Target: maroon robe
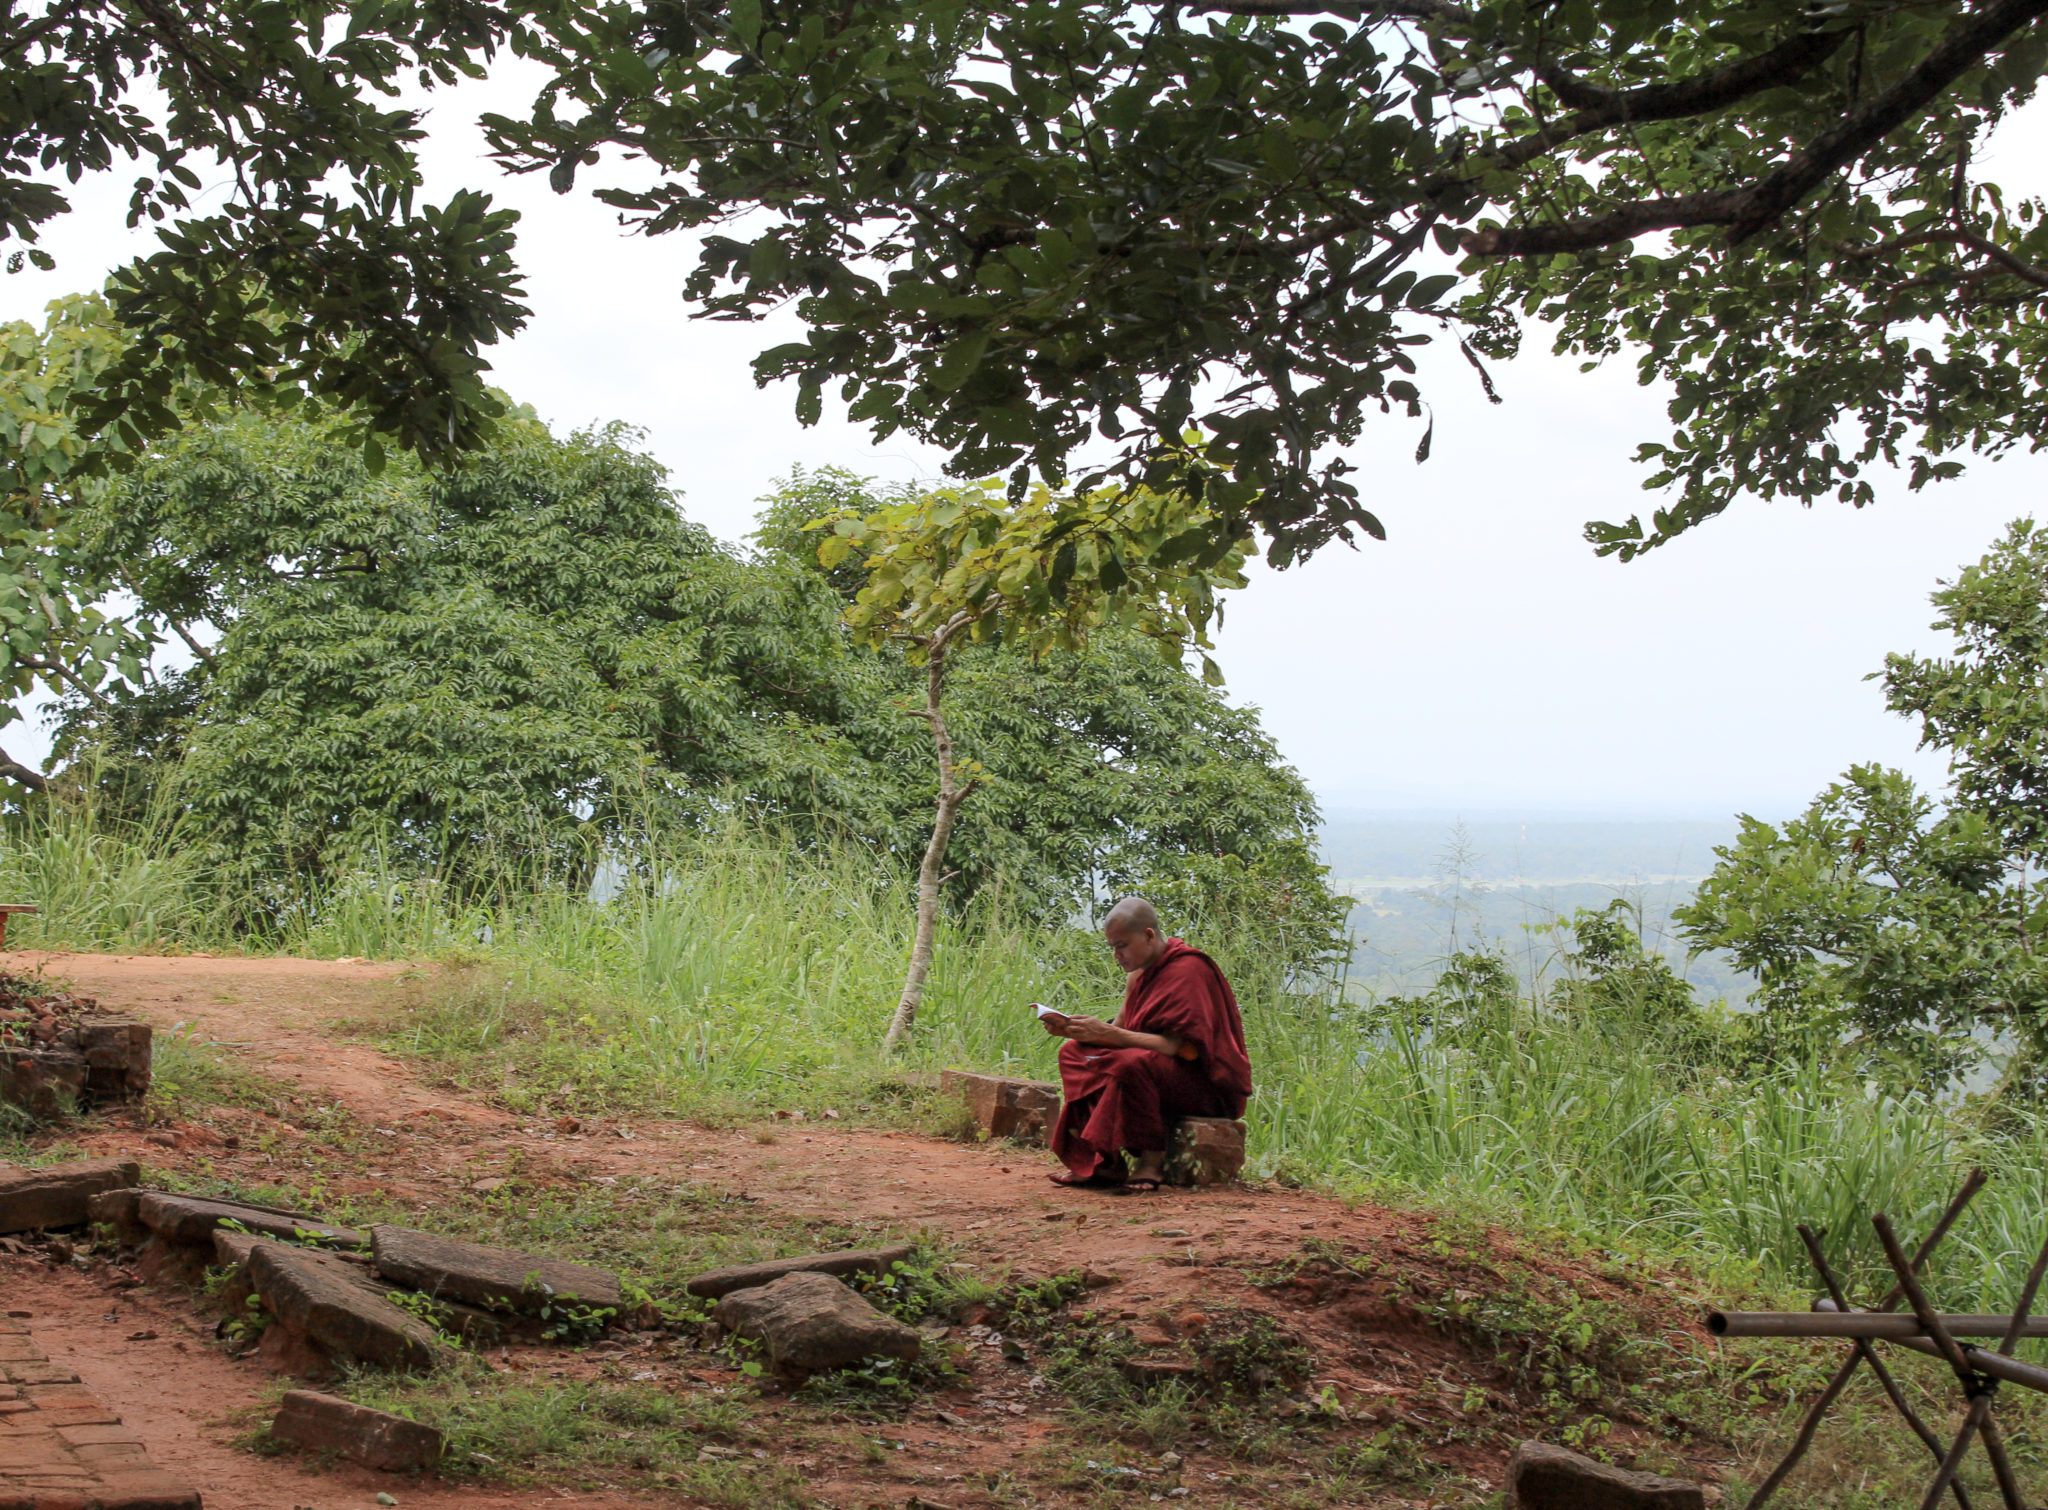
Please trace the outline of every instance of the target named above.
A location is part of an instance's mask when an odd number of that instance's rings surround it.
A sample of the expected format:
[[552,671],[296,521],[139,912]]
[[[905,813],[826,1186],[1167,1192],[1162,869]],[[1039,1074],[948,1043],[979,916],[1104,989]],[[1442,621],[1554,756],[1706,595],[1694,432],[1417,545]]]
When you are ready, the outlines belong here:
[[1167,1147],[1167,1122],[1181,1117],[1240,1117],[1253,1086],[1239,1009],[1226,977],[1208,956],[1174,937],[1154,965],[1131,976],[1117,1025],[1130,1031],[1172,1035],[1198,1051],[1194,1060],[1174,1058],[1145,1048],[1112,1049],[1065,1041],[1058,1052],[1065,1101],[1051,1138],[1051,1148],[1077,1179],[1121,1179],[1123,1151],[1158,1151]]

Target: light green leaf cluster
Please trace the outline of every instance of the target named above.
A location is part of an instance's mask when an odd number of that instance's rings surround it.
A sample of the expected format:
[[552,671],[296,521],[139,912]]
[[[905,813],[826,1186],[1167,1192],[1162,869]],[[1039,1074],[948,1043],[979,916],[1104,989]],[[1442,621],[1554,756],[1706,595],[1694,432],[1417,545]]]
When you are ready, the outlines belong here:
[[2030,1095],[2048,1094],[2048,694],[2048,537],[2023,519],[1982,559],[1933,596],[1959,652],[1951,657],[1890,656],[1883,677],[1890,708],[1920,721],[1925,744],[1948,754],[1952,784],[1938,801],[1901,772],[1872,765],[1855,766],[1797,817],[1781,825],[1748,818],[1691,905],[1675,914],[1697,946],[1726,949],[1762,981],[1761,1001],[1782,1032],[1851,1046],[1873,1067],[1927,1084],[1945,1084],[1995,1060],[2009,1085]]
[[1133,629],[1155,640],[1171,655],[1200,650],[1207,678],[1220,681],[1207,631],[1220,612],[1218,592],[1244,585],[1245,541],[1216,548],[1213,513],[1184,494],[1107,488],[1074,496],[1034,486],[1013,500],[994,479],[904,499],[865,515],[849,511],[818,521],[820,562],[828,571],[858,555],[869,577],[845,615],[858,636],[876,645],[890,639],[925,640],[959,618],[975,640],[1011,637],[1037,653],[1084,648],[1091,634],[1109,624]]

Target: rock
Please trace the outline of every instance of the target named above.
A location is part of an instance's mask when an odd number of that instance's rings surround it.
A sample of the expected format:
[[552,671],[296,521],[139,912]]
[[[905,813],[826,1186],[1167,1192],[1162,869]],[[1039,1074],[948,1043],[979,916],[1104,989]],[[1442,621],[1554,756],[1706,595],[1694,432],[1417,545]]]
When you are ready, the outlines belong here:
[[621,1312],[625,1303],[619,1276],[604,1270],[509,1249],[470,1243],[389,1225],[376,1225],[370,1229],[375,1269],[385,1277],[442,1300],[535,1313],[554,1301],[573,1301],[581,1305]]
[[1652,1474],[1618,1469],[1556,1446],[1524,1440],[1510,1458],[1506,1476],[1509,1505],[1517,1510],[1704,1510],[1704,1492],[1699,1485]]
[[705,1298],[718,1298],[740,1290],[763,1287],[794,1273],[813,1273],[837,1276],[861,1272],[883,1275],[894,1264],[908,1259],[915,1250],[913,1244],[876,1249],[846,1250],[725,1267],[703,1273],[686,1282],[689,1294]]
[[137,1185],[140,1166],[132,1161],[102,1159],[71,1162],[37,1168],[0,1170],[0,1233],[80,1226],[88,1222],[90,1198],[105,1191]]
[[772,1370],[783,1377],[798,1377],[844,1367],[876,1355],[909,1360],[917,1358],[922,1343],[917,1331],[888,1317],[832,1276],[811,1271],[790,1274],[765,1286],[739,1290],[726,1295],[714,1310],[714,1319],[733,1334],[760,1343]]
[[39,1046],[0,1046],[0,1100],[20,1108],[34,1121],[57,1121],[73,1116],[84,1101],[89,1070],[83,1055],[71,1047]]
[[328,1395],[304,1390],[287,1391],[270,1431],[276,1439],[308,1450],[331,1453],[384,1472],[412,1472],[428,1470],[441,1461],[446,1441],[438,1429]]
[[271,1241],[259,1241],[251,1248],[246,1265],[250,1281],[274,1319],[272,1331],[286,1334],[275,1342],[266,1334],[265,1356],[299,1373],[320,1373],[320,1365],[352,1362],[408,1371],[426,1371],[450,1360],[453,1355],[426,1322],[391,1303],[369,1283],[364,1271],[334,1255]]
[[1202,1375],[1196,1363],[1180,1359],[1136,1357],[1123,1360],[1119,1368],[1127,1380],[1142,1389],[1170,1382],[1192,1382]]
[[245,1203],[180,1196],[149,1190],[137,1202],[137,1220],[168,1243],[212,1248],[214,1230],[229,1220],[253,1233],[276,1238],[308,1239],[341,1247],[362,1247],[369,1239],[357,1230],[323,1223],[310,1216]]
[[116,1242],[123,1247],[135,1247],[149,1236],[148,1230],[139,1220],[137,1213],[139,1200],[145,1192],[135,1187],[116,1187],[91,1196],[87,1203],[87,1220],[94,1227],[104,1226],[112,1230]]
[[1043,1143],[1047,1139],[1062,1102],[1061,1088],[1056,1084],[952,1070],[941,1072],[941,1092],[962,1098],[975,1122],[992,1138],[1009,1138],[1024,1142]]
[[1241,1120],[1218,1118],[1184,1118],[1174,1123],[1165,1171],[1168,1184],[1186,1186],[1206,1186],[1234,1182],[1244,1166],[1246,1151],[1246,1127]]

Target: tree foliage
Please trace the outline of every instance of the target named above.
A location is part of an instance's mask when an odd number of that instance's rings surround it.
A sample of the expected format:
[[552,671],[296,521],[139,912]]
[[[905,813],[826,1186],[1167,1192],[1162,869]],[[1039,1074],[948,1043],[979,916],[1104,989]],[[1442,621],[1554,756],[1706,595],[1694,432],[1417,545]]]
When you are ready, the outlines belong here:
[[1637,0],[1561,5],[1515,0],[1211,0],[1196,8],[1121,0],[863,0],[829,11],[779,0],[680,0],[560,14],[533,48],[556,72],[530,119],[491,122],[504,161],[567,188],[612,146],[653,166],[656,182],[597,190],[645,232],[706,231],[687,292],[716,317],[751,319],[793,303],[809,333],[758,358],[760,379],[793,378],[805,420],[834,392],[880,436],[905,428],[951,452],[958,476],[998,472],[1084,495],[1108,477],[1187,501],[1224,541],[1263,529],[1279,561],[1380,524],[1339,454],[1375,412],[1426,416],[1417,348],[1443,342],[1477,366],[1512,354],[1532,320],[1588,360],[1633,352],[1643,379],[1673,384],[1672,435],[1642,453],[1673,498],[1651,518],[1588,527],[1599,549],[1633,555],[1724,509],[1738,493],[1868,502],[1872,462],[1907,462],[1915,487],[1958,469],[1950,453],[2034,444],[2040,425],[2048,234],[2037,202],[2011,200],[1972,171],[1986,137],[2035,88],[2045,52],[2041,0],[1701,3]]
[[2015,1088],[2048,1089],[2048,700],[2048,535],[2022,520],[1983,559],[1936,592],[1937,627],[1954,635],[1958,653],[1948,657],[1889,656],[1883,674],[1888,707],[1920,721],[1923,744],[1947,754],[1951,784],[1938,800],[1901,773],[1872,765],[1855,767],[1793,820],[1778,826],[1749,817],[1692,904],[1675,914],[1696,946],[1723,948],[1761,980],[1760,1001],[1777,1032],[1834,1048],[1842,1043],[1873,1066],[1936,1085],[1968,1073],[1992,1050]]
[[[437,206],[417,203],[422,112],[386,103],[407,84],[429,89],[480,75],[533,7],[482,0],[297,0],[172,7],[133,0],[57,0],[0,11],[0,240],[16,243],[8,267],[55,265],[38,243],[42,228],[72,208],[60,184],[135,163],[127,220],[157,226],[159,249],[115,273],[108,289],[114,316],[131,338],[100,374],[79,419],[129,452],[184,422],[175,396],[194,381],[235,387],[243,401],[311,399],[347,411],[373,465],[384,440],[431,457],[474,448],[496,412],[479,351],[525,321],[511,254],[513,216],[470,189]],[[231,186],[220,198],[199,191],[225,175]]]
[[[861,0],[830,10],[779,0],[401,0],[377,5],[253,0],[180,11],[116,0],[56,0],[1,15],[0,237],[43,264],[39,230],[68,210],[62,180],[137,162],[129,217],[158,224],[161,248],[114,277],[113,315],[133,339],[99,377],[83,422],[130,451],[181,423],[175,390],[193,381],[345,409],[373,465],[387,442],[429,458],[476,449],[494,414],[481,351],[523,322],[509,216],[472,190],[418,205],[421,113],[387,97],[473,77],[508,50],[548,70],[532,111],[491,123],[502,160],[567,192],[621,155],[642,160],[597,191],[645,232],[706,231],[686,292],[706,315],[747,320],[793,303],[809,332],[759,357],[758,376],[795,380],[799,416],[815,420],[829,392],[882,435],[904,428],[948,450],[962,479],[998,473],[1081,496],[1114,479],[1199,508],[1222,547],[1262,530],[1280,561],[1382,525],[1340,453],[1374,415],[1400,412],[1435,432],[1417,352],[1434,341],[1479,367],[1515,352],[1530,321],[1590,361],[1626,353],[1674,392],[1671,433],[1641,452],[1669,499],[1649,517],[1589,526],[1598,549],[1633,555],[1721,511],[1739,494],[1869,502],[1873,463],[1904,464],[1915,487],[1957,471],[1956,453],[2033,445],[2041,430],[2048,235],[2038,203],[2007,196],[1973,169],[1992,130],[2034,94],[2044,55],[2041,0],[1532,3],[1528,0],[1206,0],[1196,8],[1137,0]],[[193,193],[218,162],[233,186],[217,204]]]
[[[193,432],[80,510],[87,548],[158,617],[185,626],[198,660],[167,709],[183,722],[177,793],[222,846],[271,870],[313,872],[377,844],[395,864],[432,868],[576,850],[579,832],[615,833],[636,814],[698,805],[728,788],[791,822],[821,812],[857,820],[876,800],[850,769],[862,763],[837,730],[848,714],[835,606],[803,572],[738,560],[676,514],[661,469],[610,431],[555,440],[530,419],[508,421],[492,449],[459,468],[432,473],[403,458],[373,476],[332,427],[246,416]],[[136,740],[77,704],[67,748]]]
[[[631,847],[652,829],[745,816],[805,842],[851,842],[913,853],[932,810],[929,741],[899,710],[916,679],[899,655],[860,648],[840,620],[846,602],[800,528],[825,495],[878,506],[883,493],[844,472],[797,477],[769,503],[761,552],[744,557],[681,518],[665,475],[618,431],[555,438],[513,407],[488,450],[458,467],[432,470],[400,457],[373,475],[336,424],[241,414],[192,429],[132,472],[82,488],[69,515],[84,582],[131,583],[132,595],[96,606],[123,635],[146,622],[167,651],[64,701],[56,788],[90,793],[105,813],[170,805],[223,857],[285,884],[336,876],[374,855],[402,873],[588,866],[599,846]],[[1035,657],[1008,643],[968,647],[954,666],[962,747],[986,766],[984,794],[959,831],[948,892],[960,899],[999,885],[1022,911],[1062,918],[1089,905],[1095,885],[1183,885],[1186,900],[1312,958],[1343,919],[1313,860],[1314,801],[1257,723],[1139,637],[1111,628],[1084,653]]]

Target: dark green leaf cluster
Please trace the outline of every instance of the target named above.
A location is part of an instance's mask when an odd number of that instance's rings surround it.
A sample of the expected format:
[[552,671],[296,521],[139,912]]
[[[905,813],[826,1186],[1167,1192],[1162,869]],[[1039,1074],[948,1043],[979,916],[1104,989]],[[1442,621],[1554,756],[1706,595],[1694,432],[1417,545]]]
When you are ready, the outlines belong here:
[[[71,208],[59,182],[137,163],[127,221],[158,226],[160,249],[116,273],[107,291],[118,318],[136,338],[101,378],[96,400],[80,417],[88,429],[109,431],[128,452],[182,422],[174,395],[195,380],[236,389],[244,400],[308,398],[349,412],[373,466],[389,442],[428,457],[476,447],[498,407],[481,380],[480,349],[524,324],[510,231],[516,217],[466,189],[441,206],[416,205],[421,114],[383,102],[409,83],[428,88],[475,76],[517,30],[525,6],[482,0],[292,0],[177,7],[118,0],[56,0],[0,12],[0,239],[30,244],[8,264],[55,265],[36,243],[42,227]],[[199,192],[223,172],[232,180],[224,199]]]
[[1197,10],[1125,0],[859,0],[831,11],[775,0],[667,0],[560,17],[534,49],[557,73],[529,119],[491,122],[502,159],[566,189],[605,144],[623,147],[658,170],[652,186],[597,190],[645,231],[707,230],[687,292],[715,317],[750,320],[793,303],[809,332],[759,357],[759,379],[793,378],[806,421],[832,392],[881,436],[904,428],[951,451],[957,473],[1084,489],[1104,477],[1197,495],[1226,539],[1264,530],[1279,561],[1380,524],[1334,448],[1354,439],[1374,411],[1425,416],[1416,348],[1446,341],[1474,365],[1514,353],[1525,320],[1551,324],[1562,349],[1594,357],[1635,350],[1645,379],[1674,385],[1674,436],[1644,453],[1677,497],[1651,520],[1592,527],[1599,548],[1629,556],[1721,511],[1739,493],[1868,502],[1872,462],[1909,464],[1914,485],[1955,473],[1957,449],[2001,450],[2039,435],[2048,239],[2040,211],[1971,176],[1972,153],[2034,88],[2045,55],[2040,0],[1708,3],[1217,0]]

